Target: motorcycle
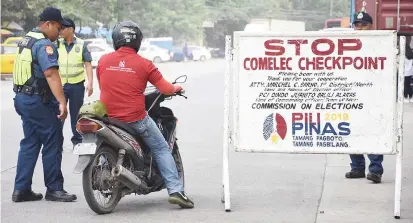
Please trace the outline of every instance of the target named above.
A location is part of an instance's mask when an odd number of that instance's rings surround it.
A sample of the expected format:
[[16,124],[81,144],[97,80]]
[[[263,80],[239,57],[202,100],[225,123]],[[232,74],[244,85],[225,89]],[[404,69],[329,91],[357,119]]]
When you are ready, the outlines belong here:
[[[91,102],[82,106],[79,113],[77,124],[77,130],[83,137],[82,143],[77,144],[74,149],[73,154],[79,155],[77,163],[73,172],[78,174],[82,173],[82,180],[84,196],[90,208],[97,214],[104,214],[111,213],[115,208],[122,197],[134,193],[140,195],[144,195],[162,190],[166,188],[156,163],[149,149],[145,144],[137,131],[125,123],[107,116],[104,107],[99,109],[99,104]],[[172,95],[164,95],[154,88],[147,87],[145,91],[145,106],[150,117],[154,120],[168,144],[176,164],[180,179],[184,184],[184,169],[177,142],[176,133],[176,129],[178,120],[174,115],[173,111],[169,108],[161,106],[161,103],[176,96],[181,96],[187,98],[181,91]],[[177,78],[173,83],[185,83],[187,76],[185,75]],[[102,195],[103,199],[97,199],[94,194]],[[99,204],[100,200],[107,201],[105,204]],[[95,108],[90,112],[90,107]]]

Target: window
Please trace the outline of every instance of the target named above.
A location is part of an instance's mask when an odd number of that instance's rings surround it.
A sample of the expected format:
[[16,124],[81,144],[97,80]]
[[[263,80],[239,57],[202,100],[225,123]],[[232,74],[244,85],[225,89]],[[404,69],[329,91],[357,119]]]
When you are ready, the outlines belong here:
[[88,47],[91,53],[92,52],[100,52],[105,51],[101,48],[96,46],[91,46],[89,45]]
[[17,47],[5,46],[1,46],[1,54],[15,54],[17,51]]
[[8,41],[7,45],[8,44],[18,44],[19,43],[21,39],[15,39]]
[[328,21],[327,23],[327,27],[326,28],[342,27],[341,26],[341,21]]

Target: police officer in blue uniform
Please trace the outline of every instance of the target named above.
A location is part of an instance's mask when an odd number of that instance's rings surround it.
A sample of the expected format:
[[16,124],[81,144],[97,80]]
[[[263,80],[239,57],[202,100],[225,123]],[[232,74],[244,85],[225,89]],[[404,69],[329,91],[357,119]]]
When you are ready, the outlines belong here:
[[[383,171],[383,166],[382,164],[384,155],[371,154],[367,154],[368,158],[370,159],[369,172],[367,175],[367,179],[375,183],[381,183]],[[362,178],[366,178],[365,171],[365,159],[364,155],[360,154],[350,154],[351,162],[350,167],[351,165],[351,170],[345,174],[345,177],[351,179]],[[355,16],[353,23],[355,30],[371,30],[373,27],[373,19],[368,13],[364,12],[357,12]]]
[[86,42],[75,36],[75,22],[71,19],[66,17],[63,19],[71,25],[62,27],[60,34],[62,38],[57,41],[57,45],[59,56],[58,62],[59,64],[59,72],[61,76],[64,92],[69,105],[69,111],[72,131],[73,135],[71,139],[73,146],[82,142],[82,136],[76,131],[77,117],[80,109],[84,102],[85,86],[85,76],[87,76],[87,83],[88,97],[93,93],[93,76],[92,59],[91,54],[86,46]]
[[67,108],[58,68],[58,51],[52,42],[58,39],[62,25],[70,25],[62,17],[60,10],[49,6],[40,14],[38,26],[24,36],[18,44],[18,51],[15,62],[13,74],[13,89],[16,94],[14,101],[15,110],[22,117],[24,137],[20,143],[14,189],[12,196],[14,202],[42,200],[43,195],[39,193],[33,193],[31,186],[33,173],[41,149],[45,185],[47,189],[45,197],[46,200],[67,202],[77,200],[76,195],[67,193],[63,187],[64,179],[61,170],[63,143],[62,121],[67,117]]

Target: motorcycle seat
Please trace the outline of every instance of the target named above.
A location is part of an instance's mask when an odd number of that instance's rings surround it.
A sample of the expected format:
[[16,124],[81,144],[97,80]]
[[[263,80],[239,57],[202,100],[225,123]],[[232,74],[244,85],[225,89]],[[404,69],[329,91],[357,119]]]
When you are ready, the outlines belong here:
[[103,121],[104,121],[104,123],[112,125],[121,129],[132,135],[132,136],[136,138],[140,137],[140,134],[133,128],[127,123],[121,121],[117,119],[108,117],[105,117]]

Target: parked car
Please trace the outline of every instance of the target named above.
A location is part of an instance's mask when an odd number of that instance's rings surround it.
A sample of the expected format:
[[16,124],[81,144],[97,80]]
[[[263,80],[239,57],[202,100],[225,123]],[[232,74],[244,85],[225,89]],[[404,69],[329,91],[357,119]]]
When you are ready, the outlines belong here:
[[142,45],[139,50],[138,54],[145,58],[154,62],[155,63],[160,63],[170,61],[171,57],[167,49],[164,49],[154,45]]
[[23,37],[10,37],[6,39],[3,43],[4,44],[13,44],[17,45],[19,42]]
[[190,55],[192,55],[192,59],[195,61],[203,61],[211,59],[211,54],[209,50],[208,51],[205,47],[195,46],[188,46],[188,50]]
[[1,55],[1,64],[0,71],[2,78],[5,76],[11,76],[13,72],[14,64],[15,58],[16,60],[17,45],[13,44],[2,44],[0,45]]
[[84,39],[84,41],[87,45],[90,44],[101,44],[103,45],[107,44],[107,43],[106,39],[102,38],[93,38],[91,39]]
[[347,28],[336,27],[332,28],[326,28],[319,30],[322,31],[354,31],[354,29],[352,28]]
[[224,58],[225,56],[225,50],[223,49],[217,48],[215,48],[210,51],[211,52],[211,56],[214,58]]
[[91,43],[87,45],[92,57],[92,67],[96,67],[100,58],[105,54],[109,53],[114,51],[114,49],[108,45],[106,44],[97,44]]
[[179,62],[184,61],[185,58],[182,48],[174,48],[170,51],[171,61]]

